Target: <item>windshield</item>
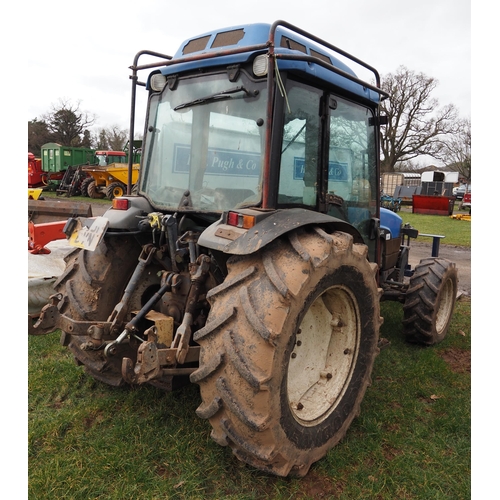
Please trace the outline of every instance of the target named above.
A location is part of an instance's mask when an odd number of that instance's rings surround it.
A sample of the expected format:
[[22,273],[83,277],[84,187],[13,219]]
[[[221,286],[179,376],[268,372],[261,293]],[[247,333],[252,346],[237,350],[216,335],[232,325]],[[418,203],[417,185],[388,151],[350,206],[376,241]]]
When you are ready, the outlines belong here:
[[96,154],[96,161],[99,167],[100,166],[106,166],[113,163],[123,163],[127,162],[125,156],[116,155]]
[[143,150],[144,160],[139,189],[151,202],[153,206],[162,209],[215,212],[258,203],[261,196],[261,176],[265,131],[266,95],[265,82],[253,83],[242,71],[236,81],[229,81],[227,73],[180,79],[171,89],[167,86],[161,94],[151,96],[145,143]]
[[96,155],[96,161],[99,167],[100,166],[107,166],[108,163],[106,155]]

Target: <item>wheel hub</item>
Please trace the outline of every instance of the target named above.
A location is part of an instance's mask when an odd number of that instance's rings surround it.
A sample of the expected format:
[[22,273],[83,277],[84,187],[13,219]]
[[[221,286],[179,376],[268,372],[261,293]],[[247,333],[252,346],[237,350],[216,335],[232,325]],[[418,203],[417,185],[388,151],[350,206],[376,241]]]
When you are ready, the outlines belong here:
[[436,330],[438,334],[441,334],[445,328],[452,313],[453,308],[455,300],[454,293],[454,288],[452,280],[448,279],[443,287],[441,298],[438,310],[436,316]]
[[306,313],[296,334],[296,342],[290,357],[287,377],[288,397],[290,407],[295,419],[305,426],[312,426],[328,417],[341,399],[351,379],[359,348],[360,332],[359,312],[351,292],[345,286],[336,286],[327,290],[315,299]]

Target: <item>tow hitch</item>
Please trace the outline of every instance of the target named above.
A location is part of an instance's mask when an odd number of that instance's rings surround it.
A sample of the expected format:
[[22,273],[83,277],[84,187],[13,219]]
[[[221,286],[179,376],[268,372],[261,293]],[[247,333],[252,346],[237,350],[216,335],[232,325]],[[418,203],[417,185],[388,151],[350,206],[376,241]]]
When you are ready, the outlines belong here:
[[[146,330],[147,340],[142,342],[137,351],[137,360],[135,367],[131,358],[123,358],[122,363],[122,376],[129,384],[141,384],[165,375],[187,375],[193,372],[195,368],[178,368],[177,365],[197,361],[199,357],[199,347],[189,345],[192,335],[192,326],[195,309],[209,271],[211,259],[205,255],[200,255],[190,268],[191,284],[183,320],[175,335],[170,348],[162,349],[157,347],[157,328],[154,326]],[[135,326],[153,307],[160,299],[163,294],[170,291],[175,275],[171,274],[163,285],[132,321],[128,323],[121,335],[113,342],[106,346],[105,351],[106,356],[112,356],[117,344],[122,342],[133,333]]]

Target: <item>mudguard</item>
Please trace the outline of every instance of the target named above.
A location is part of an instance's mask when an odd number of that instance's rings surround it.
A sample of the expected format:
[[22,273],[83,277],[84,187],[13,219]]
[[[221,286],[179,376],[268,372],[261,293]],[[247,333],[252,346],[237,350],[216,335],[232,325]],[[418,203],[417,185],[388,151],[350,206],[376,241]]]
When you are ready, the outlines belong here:
[[363,243],[361,235],[354,226],[340,219],[321,213],[299,208],[265,211],[251,209],[239,210],[238,212],[244,215],[253,215],[256,219],[256,224],[248,230],[227,224],[227,213],[223,214],[222,218],[207,228],[200,236],[198,242],[199,246],[235,255],[248,255],[261,249],[280,236],[305,225],[313,225],[325,226],[330,230],[339,230],[352,235],[357,243]]
[[139,216],[143,217],[149,213],[153,212],[154,210],[146,198],[138,196],[131,196],[129,197],[125,197],[129,202],[129,208],[126,210],[119,210],[110,208],[104,213],[103,217],[106,217],[109,221],[108,230],[118,229],[123,230],[136,231],[138,227]]

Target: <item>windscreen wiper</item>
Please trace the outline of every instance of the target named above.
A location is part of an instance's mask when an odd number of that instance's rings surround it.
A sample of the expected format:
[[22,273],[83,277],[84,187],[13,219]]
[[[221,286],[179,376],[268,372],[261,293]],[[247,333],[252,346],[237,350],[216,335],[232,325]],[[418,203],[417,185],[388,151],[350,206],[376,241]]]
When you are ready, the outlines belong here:
[[240,92],[244,92],[247,97],[255,97],[259,94],[259,90],[248,90],[243,86],[240,86],[232,88],[219,92],[215,93],[211,95],[199,98],[179,105],[174,108],[174,111],[197,105],[220,100],[231,98],[231,94]]

